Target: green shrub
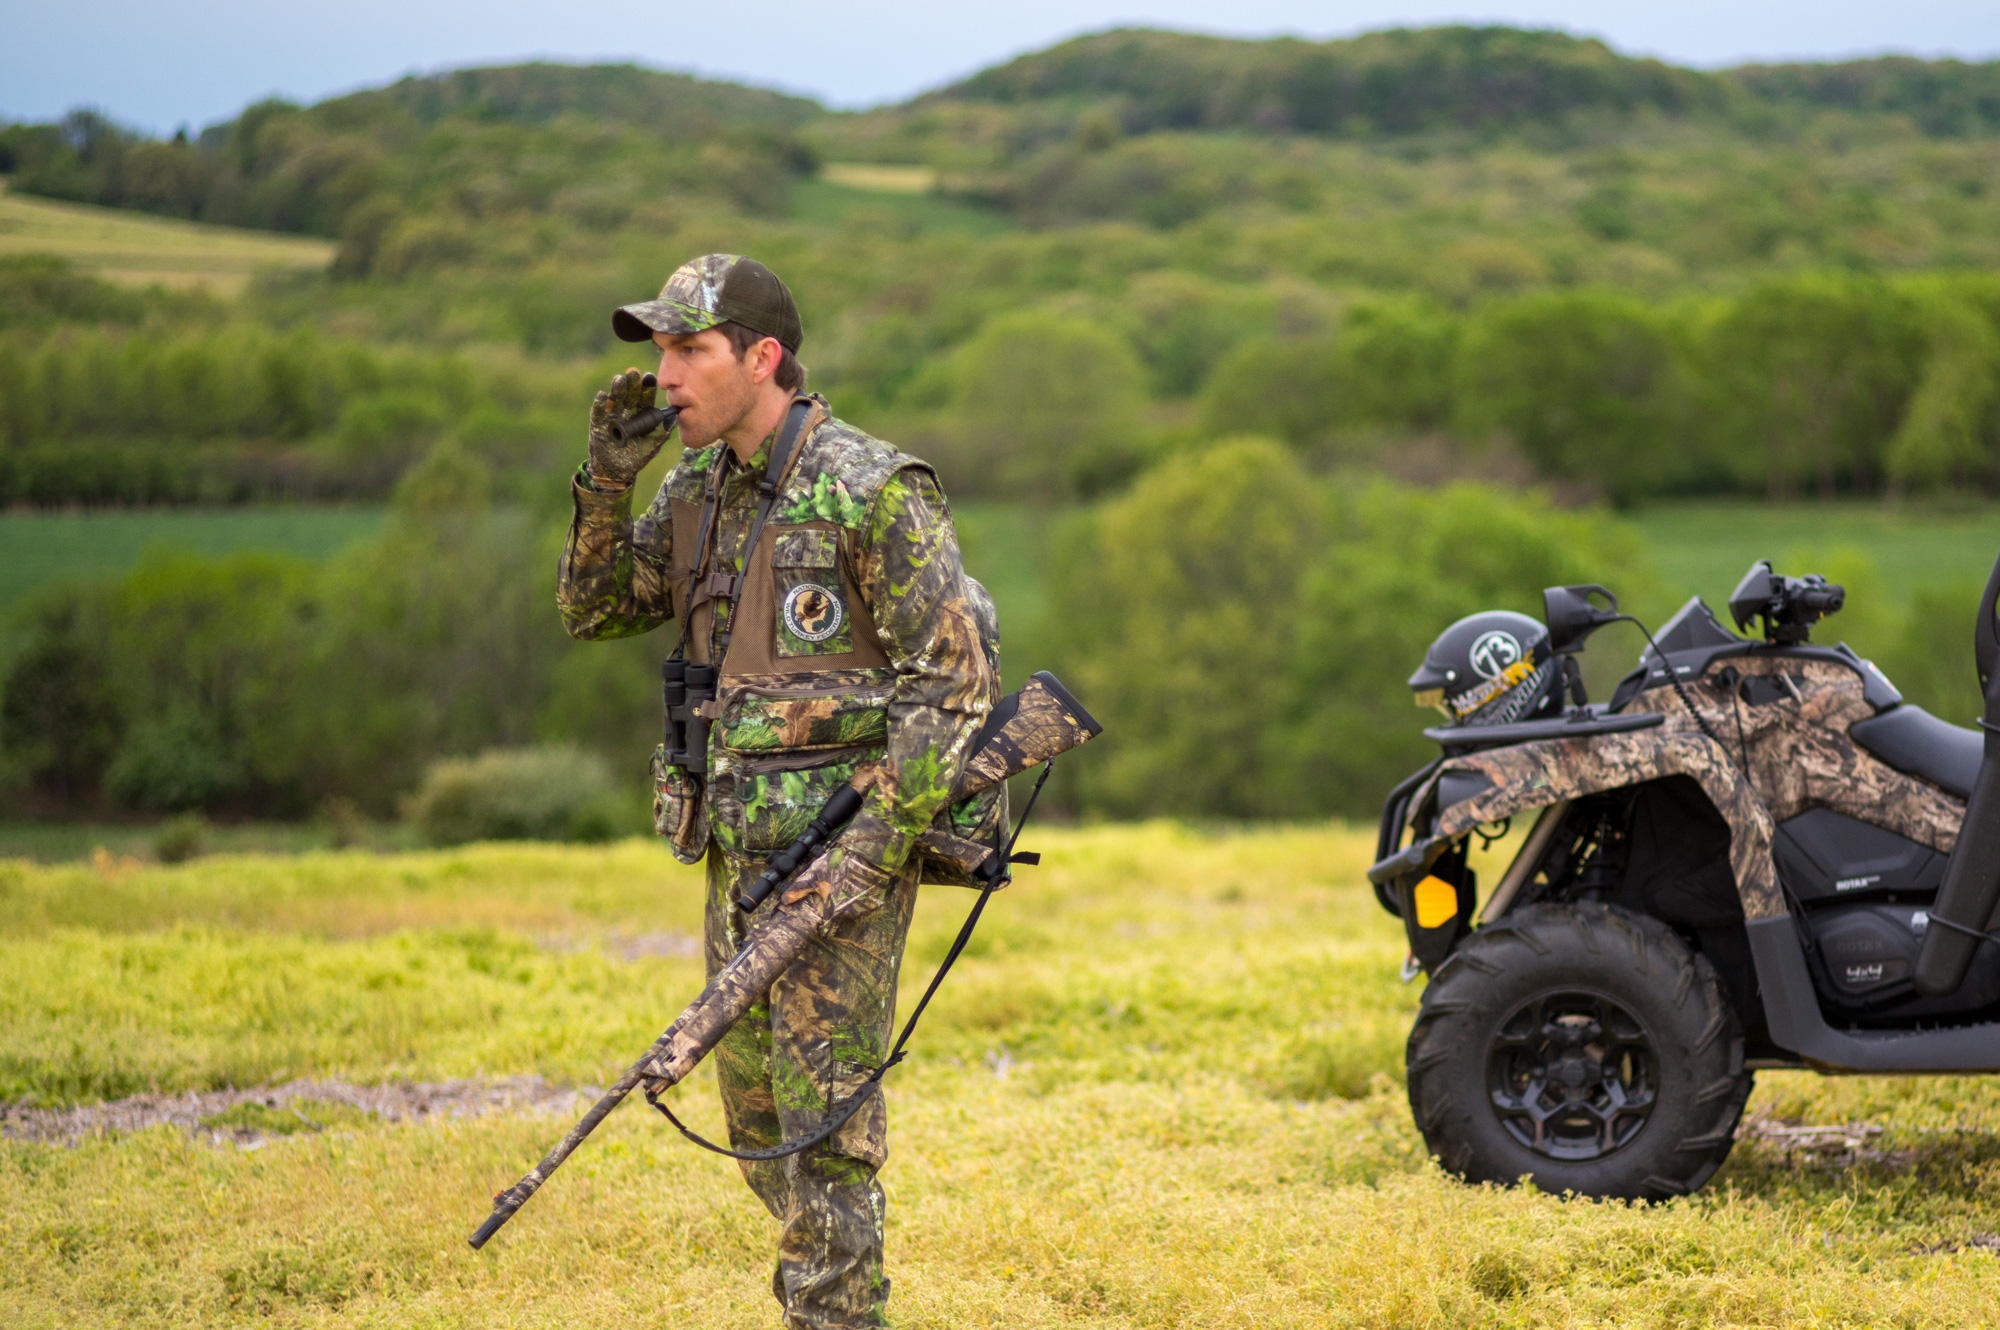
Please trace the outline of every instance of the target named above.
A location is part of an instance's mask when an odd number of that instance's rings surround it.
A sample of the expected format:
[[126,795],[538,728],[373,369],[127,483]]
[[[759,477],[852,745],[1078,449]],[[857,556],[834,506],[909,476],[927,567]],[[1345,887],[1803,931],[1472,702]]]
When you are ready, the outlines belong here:
[[93,793],[121,733],[119,698],[109,678],[108,652],[99,623],[83,613],[73,597],[60,590],[42,593],[25,607],[19,618],[27,641],[0,683],[0,749],[5,751],[9,767],[58,800],[83,800]]
[[1544,498],[1469,483],[1430,492],[1381,482],[1344,497],[1331,538],[1315,560],[1287,614],[1296,625],[1286,715],[1273,721],[1303,797],[1297,811],[1373,815],[1390,784],[1436,754],[1421,734],[1423,715],[1414,709],[1406,680],[1438,633],[1460,617],[1487,609],[1509,609],[1541,618],[1543,587],[1594,581],[1631,590],[1644,587],[1637,536],[1612,518],[1558,510]]
[[1143,362],[1154,394],[1166,398],[1185,398],[1198,393],[1220,357],[1227,354],[1236,344],[1268,327],[1275,319],[1275,299],[1265,290],[1224,284],[1189,272],[1170,270],[1135,275],[1123,299],[1115,305],[1114,319]]
[[995,492],[1046,499],[1098,494],[1117,488],[1139,468],[1140,449],[1135,422],[1143,399],[1144,375],[1130,348],[1114,333],[1094,323],[1057,315],[1028,312],[997,317],[955,355],[951,367],[953,412],[962,456],[945,465],[947,483],[957,491]]
[[131,298],[112,284],[76,271],[68,260],[54,255],[23,254],[0,256],[0,327],[43,325],[63,320],[92,321],[131,315]]
[[112,799],[124,807],[152,811],[176,811],[202,808],[243,790],[249,781],[249,769],[241,753],[226,739],[212,716],[191,707],[177,707],[161,716],[136,722],[110,762],[104,779]]
[[[1911,294],[1878,278],[1837,274],[1806,274],[1763,281],[1735,299],[1703,340],[1704,376],[1720,435],[1745,489],[1761,482],[1768,498],[1791,498],[1809,488],[1825,499],[1844,489],[1871,490],[1878,485],[1884,470],[1883,452],[1897,430],[1924,368],[1927,350],[1921,311]],[[1956,367],[1941,365],[1922,420],[1913,423],[1899,459],[1911,480],[1928,480],[1972,464],[1955,417],[1968,397]],[[1966,346],[1939,346],[1947,360],[1967,351],[1975,361],[1986,355],[1989,339],[1975,336]]]
[[183,863],[204,853],[207,847],[208,822],[199,812],[190,812],[169,820],[162,825],[154,840],[154,852],[159,861],[166,864]]
[[619,824],[617,793],[608,765],[597,756],[567,747],[491,749],[477,757],[447,759],[434,763],[407,804],[406,816],[432,842],[444,845],[491,839],[602,840],[614,835]]
[[1460,616],[1497,607],[1539,614],[1541,588],[1587,580],[1633,586],[1636,539],[1609,518],[1558,511],[1543,498],[1469,484],[1430,492],[1379,481],[1356,490],[1309,477],[1288,448],[1253,438],[1174,458],[1144,476],[1132,492],[1087,516],[1054,593],[1067,636],[1062,669],[1106,724],[1106,735],[1070,763],[1071,790],[1086,812],[1123,816],[1162,812],[1198,817],[1372,816],[1388,786],[1432,755],[1405,681],[1435,636]]
[[1077,557],[1060,560],[1059,620],[1068,626],[1075,684],[1106,725],[1106,738],[1081,756],[1076,777],[1087,807],[1123,817],[1163,811],[1192,816],[1259,816],[1291,806],[1286,771],[1268,762],[1267,741],[1281,693],[1298,578],[1311,559],[1322,497],[1289,450],[1267,439],[1238,439],[1173,459],[1145,475],[1131,493],[1102,507],[1090,524]]
[[1294,339],[1266,336],[1242,342],[1213,369],[1201,398],[1201,421],[1205,432],[1217,436],[1256,434],[1303,446],[1321,440],[1338,422],[1342,396],[1335,339],[1323,336]]
[[1496,431],[1512,438],[1545,478],[1584,481],[1622,502],[1660,491],[1690,469],[1686,447],[1676,447],[1676,422],[1686,416],[1686,378],[1663,320],[1652,310],[1627,297],[1596,291],[1529,296],[1488,306],[1469,322],[1457,364],[1457,424],[1473,437]]

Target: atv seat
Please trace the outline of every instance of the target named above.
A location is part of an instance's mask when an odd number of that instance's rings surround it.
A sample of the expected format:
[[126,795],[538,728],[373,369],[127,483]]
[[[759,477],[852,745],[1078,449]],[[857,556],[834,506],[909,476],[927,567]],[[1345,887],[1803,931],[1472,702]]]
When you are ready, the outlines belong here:
[[1848,732],[1855,743],[1894,769],[1928,780],[1963,800],[1969,798],[1983,759],[1983,737],[1979,731],[1954,726],[1911,704],[1903,704],[1853,724]]

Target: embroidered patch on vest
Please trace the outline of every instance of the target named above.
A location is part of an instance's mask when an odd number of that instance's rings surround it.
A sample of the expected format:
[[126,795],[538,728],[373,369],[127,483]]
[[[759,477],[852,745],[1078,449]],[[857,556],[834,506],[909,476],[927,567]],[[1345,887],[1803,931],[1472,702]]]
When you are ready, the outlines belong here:
[[792,635],[804,642],[817,643],[825,641],[840,631],[846,619],[846,612],[843,600],[837,592],[812,582],[804,582],[791,587],[783,598],[782,611],[785,627]]

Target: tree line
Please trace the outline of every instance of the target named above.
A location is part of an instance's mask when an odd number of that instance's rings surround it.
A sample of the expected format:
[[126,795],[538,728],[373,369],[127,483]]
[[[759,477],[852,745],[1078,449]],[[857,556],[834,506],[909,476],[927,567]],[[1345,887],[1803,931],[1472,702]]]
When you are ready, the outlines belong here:
[[[1418,479],[1487,474],[1625,504],[1678,495],[1913,495],[1992,488],[2000,479],[2000,278],[1980,274],[1889,280],[1834,272],[1766,279],[1735,295],[1652,302],[1593,288],[1492,299],[1468,311],[1412,298],[1293,306],[1279,293],[1161,272],[1097,301],[1060,300],[985,316],[946,348],[906,339],[897,354],[834,361],[815,377],[845,417],[902,440],[937,463],[955,494],[1070,500],[1113,492],[1156,459],[1241,432],[1283,440],[1316,469],[1358,469]],[[491,348],[460,351],[373,344],[218,315],[131,325],[59,318],[0,332],[0,499],[23,504],[130,503],[381,496],[437,438],[452,437],[503,475],[531,478],[566,463],[587,391],[610,366],[644,356],[625,349],[583,366]],[[107,298],[85,281],[76,309]]]
[[[1415,300],[1357,302],[1306,331],[1270,331],[1245,293],[1182,283],[1166,316],[1130,330],[1061,313],[1002,315],[923,374],[902,395],[913,434],[928,434],[948,480],[970,493],[1061,498],[1113,490],[1155,457],[1244,432],[1287,441],[1316,469],[1382,472],[1407,478],[1510,474],[1623,505],[1676,495],[1739,494],[1773,499],[1990,490],[2000,479],[2000,280],[1985,275],[1892,282],[1846,274],[1806,274],[1764,281],[1737,295],[1652,304],[1607,291],[1550,292],[1490,301],[1466,313]],[[1173,422],[1146,427],[1148,394]]]
[[1755,244],[1856,221],[1843,212],[1882,210],[1882,168],[1828,202],[1807,195],[1834,182],[1792,179],[1798,158],[1879,145],[1907,157],[1912,135],[1943,151],[1947,177],[1981,181],[1980,155],[1954,151],[2000,130],[2000,62],[1884,60],[1746,67],[1712,74],[1618,54],[1599,42],[1553,32],[1465,26],[1377,32],[1335,41],[1250,41],[1130,28],[1088,35],[1021,57],[905,103],[866,112],[833,112],[805,98],[629,66],[521,65],[420,76],[306,107],[268,99],[219,124],[159,141],[83,108],[54,123],[0,125],[0,167],[22,191],[184,217],[342,238],[341,272],[399,277],[490,247],[495,222],[578,228],[593,234],[652,229],[690,209],[786,212],[821,160],[870,160],[936,167],[941,189],[1036,226],[1114,217],[1162,227],[1251,206],[1313,212],[1356,187],[1352,144],[1404,161],[1508,148],[1601,155],[1750,151],[1751,160],[1726,163],[1712,200],[1693,210],[1674,179],[1636,190],[1614,161],[1581,220],[1612,238],[1686,226],[1727,203]]
[[1391,29],[1323,42],[1286,38],[1251,41],[1145,29],[1121,29],[1079,37],[978,73],[910,104],[911,113],[954,103],[1111,107],[1129,134],[1162,129],[1288,130],[1349,137],[1443,129],[1491,131],[1533,124],[1555,127],[1572,117],[1725,115],[1767,126],[1772,108],[1827,108],[1908,115],[1929,133],[1986,133],[2000,126],[2000,65],[1891,57],[1842,63],[1754,66],[1709,73],[1617,54],[1600,41],[1544,30],[1456,25],[1421,29]]
[[[0,325],[0,503],[33,505],[214,503],[384,497],[409,465],[442,438],[462,443],[505,477],[556,463],[556,442],[575,433],[572,417],[586,380],[578,370],[500,350],[481,355],[384,345],[332,337],[306,325],[283,329],[230,317],[227,310],[159,295],[156,308],[41,261],[0,261],[0,297],[9,283],[41,292],[55,317],[28,322],[17,305],[13,330]],[[110,316],[100,321],[60,316],[101,311]]]
[[[1334,481],[1314,476],[1290,447],[1248,436],[1160,463],[1124,493],[1074,515],[1051,571],[1062,670],[1106,724],[1105,736],[1068,762],[1060,795],[1084,813],[1116,817],[1170,814],[1192,818],[1374,816],[1388,788],[1438,752],[1420,733],[1439,718],[1415,707],[1406,680],[1438,633],[1460,616],[1507,608],[1540,619],[1542,588],[1585,581],[1613,586],[1624,605],[1657,628],[1691,589],[1662,585],[1635,533],[1609,514],[1555,509],[1546,498],[1469,482],[1423,489],[1383,479]],[[1903,604],[1892,601],[1867,557],[1836,549],[1785,554],[1849,587],[1848,610],[1818,631],[1818,641],[1847,641],[1875,661],[1912,701],[1963,725],[1979,713],[1980,693],[1964,631],[1982,588],[1978,579],[1923,586]],[[1592,642],[1583,666],[1599,701],[1636,661],[1640,639],[1608,632]]]
[[202,221],[340,238],[339,272],[400,276],[471,253],[480,224],[531,219],[599,234],[630,225],[656,224],[664,202],[755,209],[782,203],[789,180],[816,167],[812,152],[791,128],[793,98],[628,67],[527,66],[439,75],[302,107],[278,99],[259,102],[227,122],[161,141],[121,125],[100,111],[79,108],[55,123],[0,126],[0,168],[22,192]]
[[[581,644],[565,638],[554,610],[554,569],[568,507],[552,483],[538,506],[495,505],[487,468],[447,441],[402,478],[383,534],[320,565],[262,553],[210,558],[155,549],[132,573],[47,589],[20,611],[19,645],[0,680],[0,786],[15,806],[68,815],[203,809],[222,816],[300,817],[349,804],[389,817],[421,789],[455,788],[450,819],[510,816],[525,825],[570,826],[576,798],[536,805],[551,771],[610,770],[625,796],[587,808],[595,833],[637,834],[646,755],[657,738],[659,637]],[[1313,472],[1296,449],[1276,439],[1240,436],[1158,460],[1116,495],[1043,516],[1041,569],[1050,606],[1032,641],[1003,621],[1002,645],[1015,670],[1052,666],[1107,724],[1106,737],[1063,767],[1050,798],[1081,816],[1370,817],[1388,786],[1433,754],[1405,680],[1436,633],[1464,614],[1499,607],[1538,615],[1543,586],[1602,581],[1656,627],[1688,588],[1660,586],[1636,534],[1607,512],[1561,510],[1544,496],[1470,481],[1435,487]],[[1850,608],[1823,634],[1869,653],[1911,699],[1957,721],[1977,712],[1979,695],[1961,630],[1980,584],[1929,586],[1893,604],[1870,568],[1834,550],[1811,565],[1850,586]],[[1584,666],[1601,691],[1631,664],[1639,642],[1604,636]],[[504,808],[483,808],[465,758],[483,752],[501,780]]]

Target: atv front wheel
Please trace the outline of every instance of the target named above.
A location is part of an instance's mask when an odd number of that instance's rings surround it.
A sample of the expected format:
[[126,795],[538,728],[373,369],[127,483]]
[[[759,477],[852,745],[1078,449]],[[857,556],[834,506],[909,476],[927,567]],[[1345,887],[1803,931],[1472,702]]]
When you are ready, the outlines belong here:
[[1458,947],[1431,979],[1407,1047],[1408,1092],[1415,1119],[1431,1150],[1447,1168],[1473,1182],[1513,1183],[1525,1176],[1544,1191],[1626,1199],[1662,1199],[1691,1192],[1705,1183],[1726,1157],[1754,1076],[1744,1068],[1742,1032],[1709,963],[1659,921],[1597,903],[1528,907],[1479,930]]

